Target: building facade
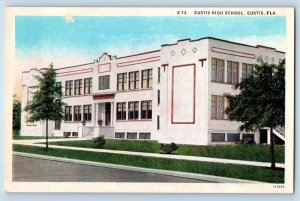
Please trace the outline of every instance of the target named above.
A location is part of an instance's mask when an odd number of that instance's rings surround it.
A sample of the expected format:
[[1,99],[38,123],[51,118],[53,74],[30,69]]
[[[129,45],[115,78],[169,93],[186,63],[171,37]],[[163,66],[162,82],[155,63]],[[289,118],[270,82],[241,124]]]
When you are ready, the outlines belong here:
[[[92,137],[103,135],[107,138],[156,140],[162,143],[170,143],[203,145],[221,143],[231,143],[246,137],[251,137],[258,143],[262,143],[260,133],[240,133],[239,128],[240,124],[234,121],[230,121],[224,113],[226,102],[224,98],[224,93],[237,94],[237,90],[233,89],[234,84],[253,73],[253,66],[261,57],[264,61],[277,64],[285,58],[285,53],[272,48],[258,45],[253,46],[207,37],[195,40],[186,39],[180,40],[175,44],[162,45],[159,50],[121,57],[112,56],[105,53],[99,58],[90,63],[74,66],[65,67],[56,69],[57,77],[57,84],[61,86],[64,95],[65,109],[65,117],[63,122],[50,122],[49,127],[49,134],[55,136]],[[31,100],[32,94],[37,88],[38,83],[33,77],[43,70],[33,69],[23,72],[22,85],[22,109]],[[21,134],[25,136],[38,136],[45,135],[45,124],[41,122],[31,123],[27,121],[29,114],[23,111]]]

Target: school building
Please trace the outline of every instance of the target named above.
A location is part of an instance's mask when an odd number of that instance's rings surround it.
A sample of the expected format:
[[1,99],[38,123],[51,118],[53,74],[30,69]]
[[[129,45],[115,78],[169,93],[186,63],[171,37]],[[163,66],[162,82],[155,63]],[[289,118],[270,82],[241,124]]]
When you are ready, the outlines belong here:
[[[110,55],[105,53],[100,57],[89,63],[68,67],[56,68],[57,82],[62,88],[64,96],[63,100],[66,104],[64,120],[60,122],[49,122],[49,136],[64,136],[86,138],[103,135],[107,138],[112,138],[134,140],[156,140],[161,143],[170,143],[204,145],[226,143],[232,143],[245,137],[254,139],[256,143],[269,143],[269,131],[249,133],[239,131],[240,122],[230,121],[224,113],[227,104],[223,93],[237,94],[239,92],[233,88],[234,84],[249,76],[253,71],[253,65],[258,63],[258,57],[268,62],[277,64],[285,58],[285,53],[269,47],[259,45],[253,46],[210,37],[206,37],[195,40],[188,39],[180,40],[173,44],[165,44],[158,50],[120,57]],[[46,69],[35,69],[23,72],[22,77],[22,109],[31,100],[32,94],[37,88],[38,83],[34,76]],[[41,122],[31,123],[27,121],[29,114],[22,110],[21,136],[40,136],[45,135],[45,124]],[[279,128],[273,132],[284,141],[284,128]]]

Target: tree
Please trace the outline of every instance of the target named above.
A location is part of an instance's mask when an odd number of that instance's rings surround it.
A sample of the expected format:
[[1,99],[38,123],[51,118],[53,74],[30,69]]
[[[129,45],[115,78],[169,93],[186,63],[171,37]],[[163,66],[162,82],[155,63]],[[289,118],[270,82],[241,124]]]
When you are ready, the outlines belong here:
[[49,67],[45,72],[41,72],[40,75],[34,76],[38,81],[38,87],[37,91],[33,93],[33,98],[25,108],[25,111],[29,112],[29,121],[32,122],[37,121],[41,121],[46,123],[46,149],[48,152],[48,122],[52,120],[53,121],[61,121],[64,115],[63,108],[64,103],[62,101],[62,91],[60,86],[56,84],[56,73],[53,67],[52,62]]
[[13,97],[13,130],[17,131],[20,130],[21,124],[21,103],[17,98],[15,94]]
[[239,130],[252,131],[256,131],[260,128],[269,127],[271,132],[270,141],[270,148],[271,168],[276,170],[274,152],[274,139],[273,128],[284,126],[285,118],[285,59],[277,65],[268,63],[261,60],[259,65],[255,65],[253,73],[250,77],[244,79],[239,83],[235,85],[236,89],[240,90],[239,94],[233,95],[226,94],[225,96],[228,101],[228,106],[224,111],[228,115],[229,119],[242,122]]

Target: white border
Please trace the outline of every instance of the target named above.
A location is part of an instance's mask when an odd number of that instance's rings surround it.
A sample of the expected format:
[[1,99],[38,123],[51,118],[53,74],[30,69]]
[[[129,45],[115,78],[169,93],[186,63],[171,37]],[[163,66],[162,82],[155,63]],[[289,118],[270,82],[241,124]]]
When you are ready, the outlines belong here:
[[[120,8],[116,7],[112,8],[68,8],[64,7],[58,8],[29,8],[7,8],[6,13],[6,30],[5,79],[6,100],[5,115],[5,134],[5,187],[6,191],[15,192],[145,192],[152,193],[156,192],[177,193],[249,193],[293,193],[294,165],[294,76],[294,9],[292,8],[234,8],[145,8]],[[15,59],[15,43],[14,16],[19,15],[44,16],[64,16],[68,14],[75,16],[89,15],[90,16],[99,16],[99,12],[103,16],[170,16],[177,16],[176,12],[178,9],[183,10],[192,11],[196,9],[207,10],[239,10],[243,9],[259,11],[260,10],[268,11],[272,10],[276,11],[278,15],[286,16],[287,22],[287,38],[286,65],[286,122],[286,153],[285,188],[281,189],[274,189],[272,184],[183,184],[168,184],[164,183],[160,185],[157,183],[129,183],[80,183],[64,182],[62,187],[56,183],[44,182],[41,183],[37,182],[12,182],[12,141],[11,136],[12,120],[12,109],[13,85],[12,83],[15,67],[14,63]]]

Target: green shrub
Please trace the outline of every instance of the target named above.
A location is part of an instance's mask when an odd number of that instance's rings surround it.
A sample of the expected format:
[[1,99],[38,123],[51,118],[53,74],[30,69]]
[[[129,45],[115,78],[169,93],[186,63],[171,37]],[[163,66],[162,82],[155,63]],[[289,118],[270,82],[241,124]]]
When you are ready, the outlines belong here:
[[251,138],[244,138],[244,139],[237,141],[236,144],[256,144],[254,140]]
[[160,144],[160,148],[164,153],[169,154],[170,154],[178,149],[178,146],[173,142],[170,144]]
[[98,137],[97,136],[94,140],[95,145],[96,143],[96,148],[100,148],[99,149],[103,148],[105,144],[105,140],[103,135],[102,135]]

